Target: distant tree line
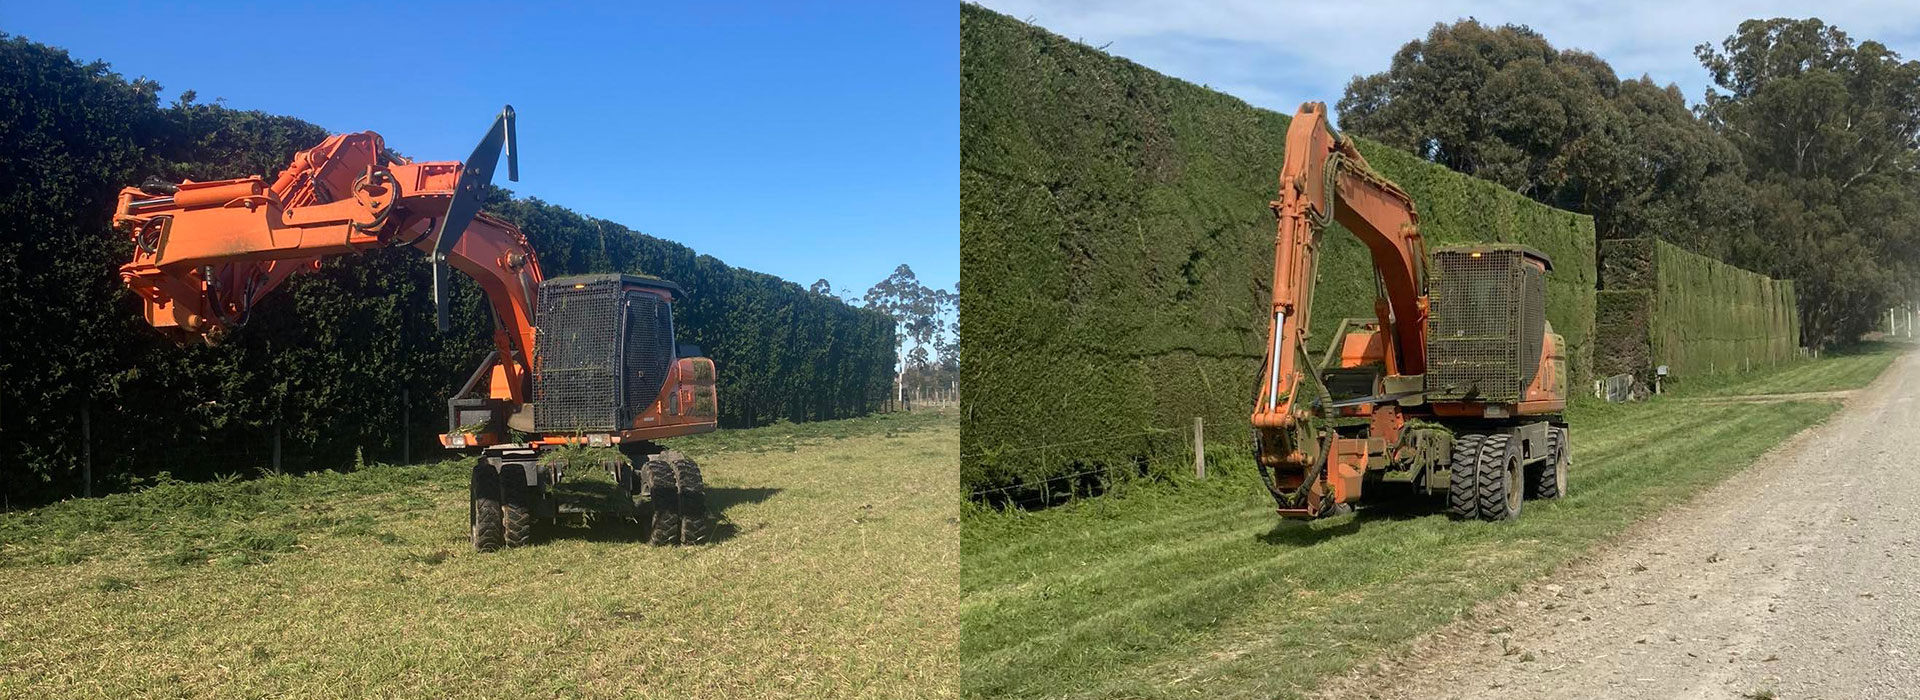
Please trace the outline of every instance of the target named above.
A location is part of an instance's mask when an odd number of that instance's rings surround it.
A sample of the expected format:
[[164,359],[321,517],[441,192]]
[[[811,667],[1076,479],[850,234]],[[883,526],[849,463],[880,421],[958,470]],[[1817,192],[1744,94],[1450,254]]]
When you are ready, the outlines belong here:
[[1383,73],[1353,78],[1337,108],[1342,128],[1405,149],[1452,169],[1485,178],[1545,204],[1593,215],[1598,238],[1655,237],[1769,276],[1795,280],[1802,320],[1802,344],[1816,347],[1850,343],[1874,326],[1883,309],[1920,292],[1920,69],[1877,41],[1857,41],[1817,19],[1750,19],[1717,45],[1702,43],[1695,52],[1714,84],[1692,108],[1678,89],[1647,78],[1620,79],[1604,59],[1580,50],[1559,50],[1525,26],[1489,27],[1471,19],[1435,26],[1425,38],[1406,43]]
[[[446,421],[445,400],[490,348],[491,319],[476,284],[456,275],[454,332],[441,335],[432,316],[430,273],[416,250],[396,249],[329,261],[317,272],[296,276],[257,307],[250,323],[218,345],[173,346],[144,322],[137,300],[116,276],[132,245],[107,225],[118,188],[148,180],[215,179],[277,173],[296,151],[318,144],[327,131],[298,119],[195,103],[191,90],[164,107],[152,80],[125,80],[100,62],[82,63],[56,48],[0,34],[0,233],[0,302],[9,310],[0,331],[0,436],[9,454],[0,467],[0,492],[13,508],[81,493],[81,465],[90,459],[95,492],[123,489],[164,473],[187,480],[264,467],[276,431],[288,469],[335,468],[365,459],[432,456]],[[681,342],[700,344],[718,366],[723,425],[731,427],[857,416],[885,406],[895,378],[895,323],[888,315],[819,296],[777,277],[733,267],[688,248],[550,204],[495,190],[489,207],[526,230],[549,276],[604,271],[641,272],[675,280],[690,292],[675,312]]]
[[[894,338],[898,358],[896,395],[908,401],[921,397],[955,396],[958,386],[958,291],[926,286],[908,265],[902,263],[889,275],[868,289],[861,298],[864,307],[882,312],[893,318],[901,332]],[[815,282],[812,288],[816,293],[831,294],[831,286],[824,278]]]

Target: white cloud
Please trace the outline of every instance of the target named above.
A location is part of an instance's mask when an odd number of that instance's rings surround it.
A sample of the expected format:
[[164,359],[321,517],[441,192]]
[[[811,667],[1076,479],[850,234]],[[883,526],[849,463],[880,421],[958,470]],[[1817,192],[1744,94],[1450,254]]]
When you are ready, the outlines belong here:
[[1588,50],[1607,60],[1622,77],[1651,76],[1658,84],[1677,83],[1690,101],[1699,101],[1708,78],[1692,53],[1696,44],[1722,41],[1744,18],[1817,16],[1859,40],[1876,39],[1908,58],[1920,58],[1920,3],[1832,0],[1814,5],[1783,0],[1683,2],[1634,0],[1553,2],[1537,0],[1371,0],[1356,2],[1249,0],[982,0],[985,6],[1138,62],[1159,71],[1233,94],[1259,106],[1290,113],[1304,100],[1336,102],[1352,76],[1383,71],[1402,44],[1425,35],[1434,24],[1472,16],[1487,24],[1525,24],[1542,33],[1556,48]]

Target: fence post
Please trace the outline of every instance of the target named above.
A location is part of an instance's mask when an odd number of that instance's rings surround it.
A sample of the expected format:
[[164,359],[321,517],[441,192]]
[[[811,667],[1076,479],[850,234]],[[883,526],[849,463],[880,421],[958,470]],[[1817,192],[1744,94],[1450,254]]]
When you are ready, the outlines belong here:
[[[1050,508],[1051,504],[1050,481],[1042,478],[1039,483],[1043,491],[1043,508]],[[1042,454],[1042,464],[1046,465],[1050,464],[1048,451],[1044,445],[1041,450]]]
[[272,442],[271,464],[273,472],[276,474],[282,473],[281,447],[281,427],[277,422],[274,426]]
[[1204,479],[1206,475],[1206,468],[1204,446],[1204,428],[1203,417],[1195,416],[1194,421],[1194,437],[1193,441],[1194,447],[1194,461],[1195,475],[1197,479]]
[[410,452],[410,403],[409,388],[403,387],[401,392],[402,408],[402,465],[411,465]]
[[91,467],[90,405],[90,400],[83,399],[81,410],[81,428],[83,443],[83,497],[91,499],[91,484],[92,480]]

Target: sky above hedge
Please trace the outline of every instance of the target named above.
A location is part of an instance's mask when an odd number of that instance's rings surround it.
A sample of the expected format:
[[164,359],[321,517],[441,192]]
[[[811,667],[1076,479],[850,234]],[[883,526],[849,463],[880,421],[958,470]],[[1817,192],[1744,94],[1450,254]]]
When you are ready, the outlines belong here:
[[419,159],[464,159],[502,103],[513,103],[520,115],[522,182],[506,185],[520,195],[536,197],[697,248],[734,265],[776,274],[805,286],[820,277],[860,293],[905,261],[929,284],[951,288],[958,278],[956,5],[875,1],[790,8],[782,3],[614,3],[572,12],[541,3],[382,3],[304,8],[285,3],[4,3],[0,31],[67,49],[77,60],[105,60],[128,78],[146,76],[162,84],[167,102],[191,88],[202,102],[223,98],[227,107],[294,115],[335,131],[378,130],[393,148]]
[[[1434,24],[1472,17],[1486,24],[1527,24],[1558,48],[1590,51],[1608,61],[1624,79],[1648,75],[1660,84],[1676,83],[1690,102],[1699,103],[1709,80],[1692,52],[1697,44],[1724,40],[1745,19],[1760,17],[1806,17],[1810,4],[1785,0],[1676,2],[1657,0],[1539,2],[1535,0],[1359,0],[1351,2],[1311,2],[1260,0],[1214,0],[1204,3],[1159,2],[1154,0],[982,0],[984,6],[1135,61],[1163,73],[1235,95],[1255,105],[1292,114],[1302,101],[1337,102],[1350,77],[1387,70],[1394,53],[1406,42],[1424,36]],[[1920,56],[1920,3],[1836,0],[1813,5],[1816,15],[1858,40],[1876,39],[1906,57]]]

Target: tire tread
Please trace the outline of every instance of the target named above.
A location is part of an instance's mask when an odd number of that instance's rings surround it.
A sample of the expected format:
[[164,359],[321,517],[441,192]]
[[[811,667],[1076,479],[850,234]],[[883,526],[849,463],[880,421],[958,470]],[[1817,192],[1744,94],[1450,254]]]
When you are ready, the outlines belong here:
[[504,543],[504,524],[498,471],[483,458],[473,467],[470,483],[470,542],[477,552],[489,552],[499,549]]
[[681,534],[680,500],[678,482],[673,465],[658,455],[649,458],[645,466],[644,478],[648,479],[649,491],[648,503],[651,511],[651,530],[649,534],[649,543],[654,546],[670,546],[677,543]]
[[1460,519],[1472,519],[1478,516],[1478,491],[1477,476],[1480,446],[1486,436],[1475,434],[1459,435],[1453,440],[1450,464],[1450,479],[1448,495],[1448,512],[1452,517]]
[[1508,462],[1512,457],[1509,452],[1510,435],[1488,435],[1481,445],[1477,469],[1479,518],[1489,521],[1509,520],[1517,517],[1519,508],[1513,508],[1509,501],[1510,491],[1523,485],[1514,481],[1508,467]]

